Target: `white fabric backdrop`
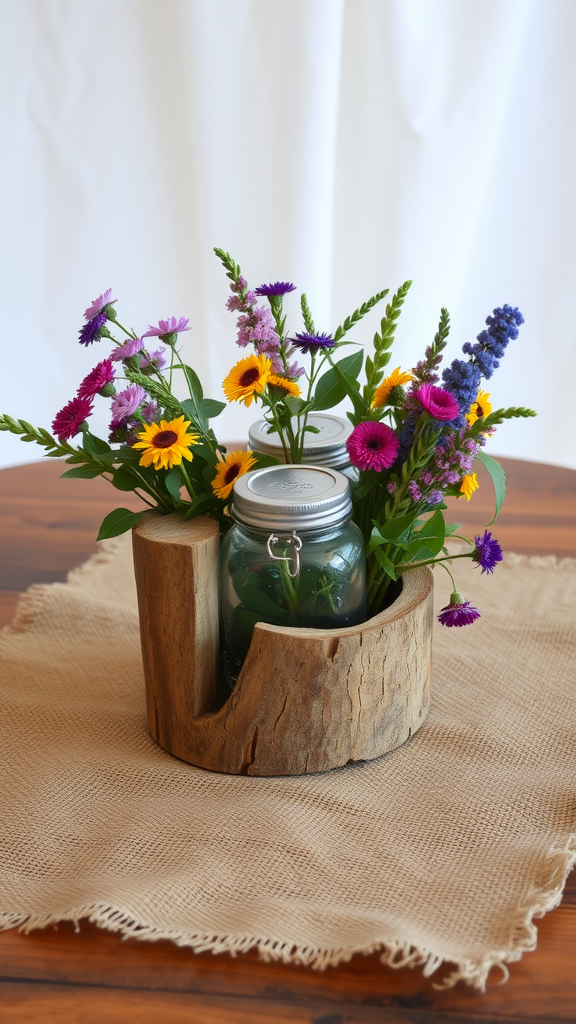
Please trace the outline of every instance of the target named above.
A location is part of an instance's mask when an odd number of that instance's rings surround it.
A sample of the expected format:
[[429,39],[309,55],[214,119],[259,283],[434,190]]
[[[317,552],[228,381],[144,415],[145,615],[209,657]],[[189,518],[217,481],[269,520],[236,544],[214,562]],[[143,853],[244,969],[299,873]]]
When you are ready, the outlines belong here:
[[[576,467],[572,410],[576,369],[572,300],[575,273],[576,163],[574,122],[576,5],[573,0],[75,0],[2,0],[0,10],[2,77],[2,360],[0,410],[49,427],[55,412],[73,396],[81,379],[110,349],[106,342],[86,351],[76,341],[85,305],[109,285],[116,290],[120,320],[140,330],[168,315],[190,316],[194,330],[183,336],[186,357],[197,368],[211,397],[221,398],[221,380],[238,357],[234,316],[224,309],[228,286],[211,246],[229,248],[253,286],[277,278],[293,280],[309,297],[318,328],[328,331],[371,293],[411,277],[415,282],[401,321],[392,366],[411,367],[435,332],[440,306],[449,306],[453,327],[449,359],[478,334],[493,307],[507,302],[521,308],[527,321],[490,384],[497,405],[532,405],[540,416],[502,426],[490,449],[496,453]],[[234,405],[215,423],[221,437],[243,438],[255,412]],[[38,459],[41,449],[0,433],[0,466]],[[370,341],[377,315],[354,333],[357,340]],[[297,300],[286,301],[294,329],[299,329]],[[107,403],[100,399],[99,426],[105,427]]]

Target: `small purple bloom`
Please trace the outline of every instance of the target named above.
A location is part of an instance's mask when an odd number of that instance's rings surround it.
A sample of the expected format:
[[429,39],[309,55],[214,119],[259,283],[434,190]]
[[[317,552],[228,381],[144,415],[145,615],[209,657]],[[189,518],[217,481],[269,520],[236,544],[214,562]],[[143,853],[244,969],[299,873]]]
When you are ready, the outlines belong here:
[[143,338],[150,337],[158,337],[163,340],[170,336],[192,329],[188,326],[189,318],[178,318],[172,317],[165,320],[160,320],[157,327],[153,327],[149,324],[149,329],[142,336]]
[[441,624],[449,627],[458,626],[458,627],[470,624],[480,617],[479,611],[471,605],[470,601],[464,601],[462,595],[457,592],[453,592],[451,596],[449,605],[443,608],[438,615],[438,620]]
[[86,320],[91,320],[99,313],[103,311],[107,305],[115,303],[118,299],[112,299],[112,289],[110,288],[93,301],[89,307],[85,311],[84,316]]
[[140,370],[146,370],[150,369],[156,371],[162,370],[165,366],[167,361],[164,354],[166,349],[162,346],[155,350],[143,356],[140,365]]
[[138,409],[144,399],[148,397],[144,389],[139,385],[131,384],[124,390],[115,395],[111,404],[112,421],[109,428],[113,431],[126,422]]
[[76,435],[79,431],[81,426],[87,418],[91,415],[93,408],[91,400],[85,397],[75,397],[62,408],[57,414],[52,424],[52,431],[58,437],[60,441],[65,441]]
[[429,505],[433,505],[440,504],[443,499],[443,495],[441,491],[437,490],[432,490],[427,497],[427,501]]
[[474,540],[476,544],[472,559],[482,567],[481,572],[492,573],[497,563],[503,559],[503,554],[502,549],[497,540],[492,538],[491,533],[486,530],[483,536],[475,535]]
[[458,403],[451,393],[445,390],[437,387],[429,383],[420,386],[415,394],[424,409],[435,419],[443,421],[449,421],[455,419],[459,413],[459,408]]
[[296,286],[289,282],[279,282],[264,284],[255,289],[255,294],[259,296],[274,297],[280,297],[297,289]]
[[142,416],[145,422],[150,423],[154,422],[157,418],[159,413],[159,406],[157,402],[151,399],[142,406]]
[[415,480],[411,480],[408,485],[408,489],[413,500],[415,504],[420,500],[422,496],[420,488]]
[[77,393],[79,398],[92,398],[115,379],[115,371],[110,359],[105,359],[99,363],[84,379],[79,386]]
[[112,361],[116,362],[124,360],[140,352],[144,346],[144,342],[142,338],[130,338],[127,342],[115,348],[108,358]]
[[377,471],[390,467],[396,458],[399,443],[396,435],[390,427],[383,423],[376,421],[365,421],[355,427],[347,442],[347,448],[352,465],[361,470],[373,469]]
[[79,342],[84,345],[87,346],[100,339],[102,335],[102,329],[106,323],[107,319],[107,314],[103,311],[98,313],[85,324],[81,328],[79,334]]
[[335,342],[331,335],[324,333],[313,335],[305,333],[297,333],[293,339],[290,339],[292,344],[299,348],[304,354],[314,352],[325,349],[330,349],[335,346]]

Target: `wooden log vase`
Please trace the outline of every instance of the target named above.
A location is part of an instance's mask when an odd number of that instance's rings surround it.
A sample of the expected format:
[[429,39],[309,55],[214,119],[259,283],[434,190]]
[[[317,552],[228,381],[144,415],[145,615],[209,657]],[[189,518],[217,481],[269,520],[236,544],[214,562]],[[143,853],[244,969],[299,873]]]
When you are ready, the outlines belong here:
[[423,723],[429,704],[432,622],[432,574],[427,567],[411,571],[404,576],[402,593],[391,606],[359,626],[334,629],[280,627],[258,622],[233,694],[224,696],[219,682],[218,525],[206,516],[188,521],[147,512],[133,532],[133,547],[150,733],[163,749],[183,760],[213,771],[254,776],[296,775],[324,771],[352,762],[375,758],[403,744]]

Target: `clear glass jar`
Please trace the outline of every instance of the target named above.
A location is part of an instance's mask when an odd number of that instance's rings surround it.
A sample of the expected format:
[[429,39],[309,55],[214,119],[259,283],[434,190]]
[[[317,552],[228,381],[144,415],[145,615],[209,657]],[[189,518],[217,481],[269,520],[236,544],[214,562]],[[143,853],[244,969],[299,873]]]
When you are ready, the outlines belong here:
[[365,567],[364,546],[361,532],[351,519],[350,481],[338,471],[319,467],[282,465],[255,470],[238,479],[235,486],[232,513],[236,522],[223,541],[221,552],[220,602],[221,612],[221,638],[224,678],[229,689],[234,687],[251,642],[254,625],[260,621],[278,625],[329,628],[357,625],[366,619]]
[[[302,451],[301,464],[323,466],[336,469],[348,477],[353,483],[358,481],[358,471],[351,465],[346,445],[353,428],[349,421],[335,415],[322,413],[311,413],[307,420],[308,425],[315,428],[315,433],[307,431]],[[252,450],[272,456],[280,462],[285,463],[285,454],[277,431],[269,432],[269,424],[263,419],[252,424],[249,430],[249,446]],[[293,419],[293,425],[297,429],[297,419]]]

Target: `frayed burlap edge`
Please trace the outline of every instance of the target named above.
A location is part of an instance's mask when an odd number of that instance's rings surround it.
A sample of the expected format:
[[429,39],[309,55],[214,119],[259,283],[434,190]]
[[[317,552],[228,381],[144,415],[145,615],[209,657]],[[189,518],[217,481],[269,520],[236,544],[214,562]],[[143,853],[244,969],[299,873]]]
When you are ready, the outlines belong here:
[[[484,993],[490,970],[495,967],[501,970],[503,983],[509,978],[508,964],[519,961],[524,953],[534,951],[537,943],[537,928],[533,921],[559,906],[568,874],[576,863],[576,834],[569,837],[565,846],[549,850],[550,871],[547,883],[531,891],[524,908],[520,909],[508,948],[492,951],[478,960],[467,959],[451,961],[420,946],[384,939],[362,946],[331,948],[298,945],[288,942],[249,935],[237,936],[199,932],[173,931],[139,923],[118,908],[102,904],[87,904],[63,913],[43,915],[0,913],[0,931],[16,928],[25,934],[64,921],[72,921],[78,931],[80,920],[86,920],[108,931],[121,934],[124,939],[133,938],[145,941],[167,940],[198,953],[228,954],[234,957],[255,949],[262,960],[305,966],[320,971],[350,961],[353,956],[379,953],[382,964],[394,969],[423,967],[423,977],[429,978],[444,964],[453,964],[455,968],[441,983],[433,986],[439,990],[453,988],[460,980]],[[69,572],[66,582],[34,585],[20,597],[12,623],[0,630],[0,644],[12,634],[25,632],[33,623],[45,599],[54,588],[86,582],[102,566],[111,562],[125,542],[125,537],[102,542],[102,548],[83,564]],[[530,555],[507,552],[502,565],[506,568],[520,567],[576,571],[576,559],[545,555]]]
[[531,893],[526,907],[520,911],[510,944],[506,949],[492,951],[478,960],[467,959],[451,961],[422,947],[383,938],[371,944],[349,947],[300,946],[294,943],[251,935],[234,935],[165,929],[140,923],[118,908],[101,903],[87,904],[63,913],[41,915],[0,913],[0,931],[15,928],[27,935],[34,930],[67,921],[73,922],[78,932],[80,920],[86,920],[108,931],[121,934],[124,939],[132,938],[144,941],[168,940],[195,953],[229,954],[233,957],[255,949],[263,961],[298,965],[321,971],[350,961],[353,956],[379,953],[382,964],[394,969],[423,967],[423,977],[430,978],[443,964],[454,965],[455,969],[439,984],[434,984],[434,988],[441,990],[453,988],[460,980],[484,993],[490,971],[495,967],[502,971],[501,984],[509,978],[508,964],[519,961],[524,953],[534,951],[537,943],[537,930],[533,919],[542,917],[560,903],[567,876],[576,862],[576,834],[569,837],[565,847],[549,851],[550,871],[548,882]]

